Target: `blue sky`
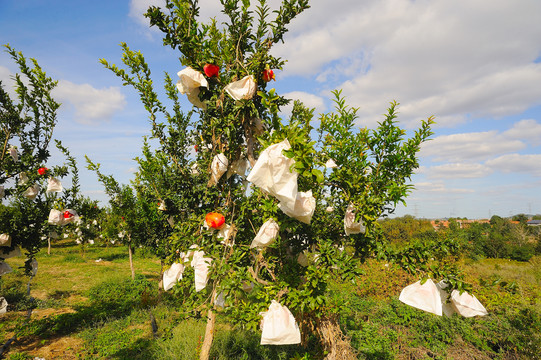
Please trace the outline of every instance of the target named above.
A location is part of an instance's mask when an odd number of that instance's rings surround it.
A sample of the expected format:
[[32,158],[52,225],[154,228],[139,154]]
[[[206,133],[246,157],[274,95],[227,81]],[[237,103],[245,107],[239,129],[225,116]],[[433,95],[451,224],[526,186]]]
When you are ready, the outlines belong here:
[[[273,53],[288,60],[284,70],[276,73],[275,89],[291,98],[299,98],[318,112],[331,111],[330,90],[342,88],[349,104],[359,108],[359,126],[373,128],[392,99],[401,103],[399,121],[411,131],[430,115],[436,116],[433,140],[422,147],[420,168],[412,179],[416,189],[409,195],[407,208],[398,207],[396,215],[410,214],[430,218],[456,216],[472,218],[485,218],[495,214],[503,216],[519,213],[541,213],[541,41],[541,1],[537,0],[362,0],[312,0],[312,7],[294,21],[283,45],[277,46]],[[84,154],[102,165],[104,173],[114,173],[123,183],[131,180],[136,164],[132,159],[140,153],[142,137],[150,132],[147,116],[136,95],[98,62],[100,58],[120,64],[120,42],[125,42],[134,50],[141,50],[150,64],[156,83],[160,85],[164,70],[173,76],[181,69],[176,52],[162,46],[160,33],[149,28],[142,14],[149,4],[160,4],[158,0],[75,1],[71,0],[0,0],[0,44],[9,44],[29,57],[36,58],[48,74],[60,82],[54,94],[62,104],[56,134],[79,160],[83,193],[97,199],[106,200],[103,189],[94,175],[85,169]],[[5,84],[17,69],[7,54],[0,54],[0,78]],[[201,0],[201,17],[219,16],[219,0]]]

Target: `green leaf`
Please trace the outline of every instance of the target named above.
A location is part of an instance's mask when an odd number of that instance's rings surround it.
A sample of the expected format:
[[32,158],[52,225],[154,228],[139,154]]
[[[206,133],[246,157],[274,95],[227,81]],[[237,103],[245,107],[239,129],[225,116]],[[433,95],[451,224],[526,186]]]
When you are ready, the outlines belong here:
[[312,175],[314,175],[316,179],[317,182],[321,184],[322,183],[324,182],[324,176],[322,172],[320,170],[316,169],[312,169]]

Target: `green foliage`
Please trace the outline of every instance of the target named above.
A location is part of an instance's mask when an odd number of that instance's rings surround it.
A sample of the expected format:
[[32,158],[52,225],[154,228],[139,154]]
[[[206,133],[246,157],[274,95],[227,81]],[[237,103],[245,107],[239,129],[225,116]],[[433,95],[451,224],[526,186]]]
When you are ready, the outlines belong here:
[[533,246],[526,245],[524,246],[517,246],[513,247],[509,255],[509,258],[513,260],[528,262],[533,256],[535,252],[535,251]]
[[538,230],[537,233],[535,237],[535,254],[537,255],[541,255],[541,230],[538,226]]
[[149,359],[149,347],[152,340],[144,336],[147,331],[139,326],[133,326],[138,324],[133,317],[127,317],[118,320],[110,321],[103,325],[88,329],[81,333],[81,337],[85,342],[84,351],[86,355],[94,358],[98,358],[135,359]]
[[135,280],[125,279],[123,281],[113,280],[104,282],[92,288],[87,292],[87,296],[90,300],[91,306],[113,317],[117,314],[124,314],[136,308],[143,308],[148,307],[156,302],[157,291],[156,286],[141,275],[137,275]]
[[515,358],[535,358],[541,355],[539,346],[540,340],[537,329],[539,322],[538,313],[529,309],[522,309],[518,315],[506,314],[498,317],[490,315],[486,317],[474,319],[463,318],[456,315],[450,318],[437,316],[416,310],[401,303],[396,298],[389,302],[382,302],[366,299],[357,299],[341,315],[352,344],[359,351],[361,359],[393,359],[399,355],[423,353],[432,358],[456,358],[451,354],[467,352],[475,358],[506,356],[518,356]]
[[25,353],[21,353],[17,352],[17,353],[10,354],[8,359],[11,360],[26,360],[31,359],[33,358]]
[[528,220],[528,216],[524,214],[519,214],[512,217],[513,222],[514,221],[519,221],[521,225],[526,225],[526,224]]
[[449,229],[447,236],[455,238],[461,245],[471,258],[476,259],[485,257],[492,258],[506,258],[521,261],[529,261],[535,253],[535,240],[537,235],[535,230],[523,223],[516,224],[512,223],[507,219],[494,215],[491,219],[489,224],[474,223],[468,224],[462,228],[458,226]]
[[407,215],[403,217],[391,218],[386,218],[379,222],[381,226],[382,235],[386,240],[396,247],[403,246],[415,240],[423,241],[437,238],[436,232],[433,228],[429,220],[419,219],[415,219],[413,216]]
[[19,278],[8,281],[1,278],[0,283],[2,290],[2,297],[4,297],[8,303],[8,311],[23,311],[31,308],[35,308],[36,304],[30,299],[31,298],[27,295],[26,286]]
[[268,359],[277,360],[287,360],[298,357],[299,352],[305,353],[303,348],[297,345],[267,346],[260,346],[261,335],[257,333],[244,330],[237,330],[235,331],[218,331],[210,353],[210,359],[223,360],[235,359],[240,360],[264,360]]
[[[0,260],[4,253],[19,247],[25,250],[28,260],[25,267],[27,276],[32,272],[31,262],[35,255],[43,244],[43,235],[48,233],[53,228],[46,223],[51,208],[60,208],[75,205],[78,192],[78,175],[75,160],[59,141],[55,140],[56,147],[66,156],[66,164],[53,166],[48,164],[50,156],[49,147],[53,138],[53,133],[57,120],[57,111],[60,105],[50,95],[57,82],[48,77],[35,59],[30,59],[30,65],[22,54],[5,44],[6,51],[18,66],[20,72],[14,75],[16,99],[12,99],[0,82],[0,136],[2,145],[0,151],[0,184],[2,196],[8,200],[0,206],[0,232],[11,235],[11,247],[0,249]],[[72,187],[65,186],[62,197],[55,193],[47,193],[47,178],[52,177],[60,179],[65,177],[71,173]],[[32,186],[38,186],[36,196],[33,200],[24,194]],[[43,175],[38,173],[38,169],[47,166],[49,167]]]
[[205,324],[202,320],[186,319],[179,323],[152,347],[152,359],[159,360],[179,359],[184,360],[192,360],[198,358],[198,353],[205,331]]
[[[489,316],[468,319],[455,315],[450,318],[440,317],[412,308],[396,300],[400,290],[414,279],[397,266],[372,259],[361,265],[355,282],[330,279],[327,294],[327,305],[332,308],[340,308],[339,318],[342,329],[349,337],[360,359],[397,358],[403,356],[414,358],[458,359],[465,356],[474,358],[535,359],[541,356],[541,310],[538,300],[541,294],[538,284],[540,259],[536,257],[531,260],[531,264],[506,260],[486,259],[465,265],[466,278],[475,286],[472,292],[487,308]],[[206,317],[185,320],[179,302],[170,292],[154,298],[155,290],[150,293],[147,302],[136,294],[145,292],[147,282],[155,289],[155,283],[138,278],[139,285],[130,286],[128,271],[118,274],[128,261],[126,256],[106,266],[97,265],[93,260],[99,258],[112,258],[121,253],[119,248],[95,247],[88,250],[86,263],[67,263],[62,260],[70,254],[77,256],[79,249],[65,240],[53,255],[37,254],[44,271],[34,279],[33,287],[40,298],[37,303],[42,312],[51,314],[46,318],[34,317],[5,357],[31,354],[33,359],[37,354],[34,349],[54,341],[57,347],[64,343],[63,335],[80,340],[70,343],[71,348],[56,348],[83,358],[150,359],[193,359],[202,344]],[[246,358],[247,354],[253,358],[286,359],[320,359],[323,355],[314,335],[309,338],[306,348],[291,346],[260,346],[258,332],[232,328],[228,322],[218,321],[212,353],[223,358]],[[11,292],[10,309],[0,322],[0,338],[5,339],[21,321],[13,309],[26,310],[25,306],[18,307],[14,296],[25,297],[25,285],[16,273],[2,276],[3,287]],[[154,274],[159,270],[158,259],[154,257],[151,261],[140,262],[141,272]],[[154,314],[158,330],[155,338],[152,331],[150,313]],[[105,310],[120,305],[125,311],[119,312]],[[21,263],[22,259],[9,259],[11,265]],[[130,299],[129,304],[123,304],[123,298]],[[119,291],[112,290],[116,282]]]
[[[290,101],[268,88],[262,74],[265,69],[281,70],[285,60],[274,57],[270,51],[273,45],[282,40],[288,24],[308,6],[306,0],[284,0],[278,10],[271,12],[265,0],[260,0],[253,9],[248,1],[222,0],[223,12],[229,19],[220,28],[213,19],[207,24],[200,21],[197,0],[167,0],[164,8],[151,7],[146,14],[152,24],[164,33],[164,44],[180,51],[179,62],[203,74],[205,64],[214,64],[220,68],[219,77],[204,77],[209,86],[198,88],[195,94],[198,105],[187,112],[181,111],[178,92],[169,74],[165,74],[165,94],[173,107],[167,107],[154,88],[150,70],[142,54],[121,43],[123,68],[101,59],[102,64],[139,93],[141,101],[148,112],[151,126],[150,137],[144,141],[142,156],[136,159],[140,167],[131,186],[121,185],[111,176],[101,174],[97,165],[88,160],[88,167],[97,173],[111,199],[112,213],[125,217],[125,227],[132,241],[155,250],[167,264],[178,262],[193,244],[213,260],[207,288],[199,293],[193,290],[193,269],[186,269],[181,282],[172,289],[183,310],[199,316],[202,310],[213,306],[213,295],[222,292],[227,305],[219,313],[229,317],[234,323],[251,330],[257,329],[261,313],[274,298],[288,306],[307,329],[320,317],[339,310],[328,305],[326,296],[330,279],[355,280],[360,262],[386,251],[376,220],[393,212],[397,204],[403,203],[412,187],[408,182],[414,170],[419,166],[417,155],[421,144],[431,136],[432,118],[428,118],[410,138],[397,124],[397,103],[393,102],[376,129],[356,128],[357,109],[348,107],[340,91],[334,91],[335,112],[320,115],[317,128],[312,125],[314,111],[295,101],[290,119],[279,118],[280,108]],[[223,175],[215,185],[209,182],[209,171],[214,157],[223,153],[230,164],[249,161],[253,165],[262,150],[286,138],[292,147],[282,153],[295,161],[290,170],[298,173],[298,191],[311,192],[316,210],[308,224],[296,220],[279,209],[279,201],[253,185],[249,188],[243,174]],[[420,270],[443,276],[446,271],[458,272],[450,266],[441,267],[423,260],[433,255],[425,248],[437,244],[435,237],[430,244],[411,249],[409,254],[388,253],[387,257],[412,270]],[[271,217],[280,225],[279,236],[273,245],[261,252],[249,247],[260,226]],[[216,233],[203,227],[205,215],[211,212],[220,212],[234,231],[230,241],[234,246],[224,246]],[[257,86],[255,95],[249,99],[235,100],[225,92],[225,85],[251,74]],[[345,236],[344,218],[348,205],[367,229],[364,233]],[[447,253],[454,251],[453,242],[433,250]],[[299,256],[306,256],[310,263],[305,267],[296,262]],[[339,167],[326,170],[325,163],[332,158]],[[242,289],[250,282],[254,287],[249,292]],[[166,209],[159,212],[157,204],[164,204]]]

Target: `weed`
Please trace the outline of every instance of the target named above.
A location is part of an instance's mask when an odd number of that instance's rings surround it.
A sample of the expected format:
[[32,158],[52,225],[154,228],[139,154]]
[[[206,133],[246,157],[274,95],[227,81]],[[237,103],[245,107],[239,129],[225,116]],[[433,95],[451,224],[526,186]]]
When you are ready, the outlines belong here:
[[171,359],[188,360],[193,360],[198,358],[198,345],[201,339],[203,338],[205,330],[205,322],[192,319],[188,319],[181,322],[172,329],[166,332],[166,337],[154,344],[152,351],[152,359],[157,360],[167,360]]
[[128,314],[135,308],[149,307],[157,302],[157,289],[155,285],[150,283],[143,275],[137,275],[134,281],[128,278],[120,280],[114,280],[106,281],[90,289],[86,294],[90,301],[92,306],[99,312],[105,312],[114,317]]
[[83,263],[86,261],[80,254],[68,254],[64,256],[62,261],[66,263],[75,263],[73,264]]
[[33,308],[37,305],[30,298],[27,294],[26,284],[20,279],[26,280],[26,277],[21,277],[17,279],[10,279],[10,281],[2,281],[0,289],[2,295],[8,303],[8,311],[24,311]]
[[84,352],[93,358],[107,358],[141,360],[151,358],[149,350],[152,341],[149,332],[137,324],[132,324],[132,319],[128,317],[123,319],[108,321],[101,326],[94,327],[83,331],[80,336],[85,341]]
[[225,330],[217,332],[210,353],[210,358],[217,360],[275,360],[281,360],[290,359],[299,353],[305,353],[304,349],[298,345],[260,346],[261,334],[243,330]]
[[[0,341],[16,331],[22,342],[13,344],[7,359],[33,359],[26,352],[31,341],[36,349],[45,346],[43,340],[74,334],[84,341],[82,347],[73,351],[83,358],[144,359],[166,360],[173,359],[197,359],[198,344],[203,339],[205,324],[203,319],[185,319],[186,314],[180,311],[178,298],[168,293],[157,294],[157,277],[160,262],[150,257],[136,258],[136,269],[145,274],[131,280],[125,249],[121,247],[95,247],[87,249],[86,260],[82,262],[78,247],[66,244],[53,249],[52,255],[38,254],[40,269],[32,284],[32,293],[40,310],[51,315],[45,318],[33,318],[26,326],[22,326],[24,316],[14,312],[27,309],[30,303],[26,293],[26,278],[17,273],[4,276],[0,279],[1,293],[9,302],[8,313],[0,321]],[[468,358],[485,359],[541,359],[541,257],[535,256],[528,263],[498,259],[470,260],[465,267],[475,295],[489,311],[489,316],[468,319],[455,315],[450,318],[436,316],[410,307],[397,300],[400,290],[415,280],[397,268],[374,260],[367,261],[355,283],[332,283],[328,294],[329,304],[340,310],[340,325],[362,359],[391,359],[396,358],[435,359]],[[311,337],[306,349],[300,346],[259,346],[260,333],[230,329],[229,324],[218,323],[211,354],[212,359],[274,359],[301,360],[322,358],[321,350]],[[158,330],[156,339],[151,330],[149,311],[155,317]],[[9,263],[16,271],[24,260],[12,258]],[[65,263],[67,256],[75,260]],[[104,259],[97,264],[93,259]]]
[[18,352],[10,354],[8,360],[26,360],[31,359],[33,358],[25,353],[21,353]]

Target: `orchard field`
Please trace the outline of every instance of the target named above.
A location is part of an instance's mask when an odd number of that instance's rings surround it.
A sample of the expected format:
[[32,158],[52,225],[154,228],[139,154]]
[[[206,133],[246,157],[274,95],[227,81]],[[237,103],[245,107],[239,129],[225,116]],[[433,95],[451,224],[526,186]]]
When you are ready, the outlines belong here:
[[[0,323],[0,341],[4,342],[17,331],[19,339],[11,347],[5,359],[32,359],[36,357],[49,359],[196,359],[205,330],[204,309],[196,309],[188,315],[170,293],[158,288],[161,267],[159,259],[142,251],[136,251],[134,257],[136,280],[132,281],[125,246],[86,246],[85,251],[72,240],[64,240],[54,245],[50,255],[43,251],[36,255],[41,268],[32,283],[31,295],[38,301],[29,322],[22,326],[28,304],[25,279],[18,270],[1,278],[10,307]],[[535,256],[528,263],[504,259],[462,260],[466,279],[474,285],[474,293],[490,312],[488,316],[467,319],[456,315],[450,318],[436,316],[410,307],[398,301],[398,295],[403,287],[413,282],[415,278],[396,267],[381,261],[371,260],[362,265],[362,274],[349,283],[332,282],[329,292],[329,308],[341,304],[343,311],[337,315],[342,328],[361,359],[541,359],[541,257]],[[210,359],[315,359],[321,356],[321,350],[313,335],[306,345],[259,346],[260,333],[235,328],[230,324],[218,321],[216,336],[210,354]],[[7,260],[14,270],[23,265],[21,257]]]
[[[125,89],[137,95],[148,116],[148,131],[141,141],[141,155],[135,158],[135,171],[129,184],[120,183],[115,174],[107,174],[88,153],[85,166],[95,174],[110,199],[106,208],[81,193],[77,159],[53,135],[60,105],[51,95],[58,82],[48,77],[37,61],[4,45],[20,72],[13,77],[15,92],[8,92],[0,82],[0,133],[5,148],[0,157],[0,357],[11,359],[323,359],[328,360],[373,359],[535,359],[541,357],[541,228],[528,226],[525,214],[516,224],[496,216],[488,222],[462,229],[456,221],[436,232],[429,223],[387,219],[415,188],[410,179],[419,166],[421,145],[431,139],[435,116],[429,115],[410,129],[399,123],[399,103],[394,100],[372,128],[359,126],[358,108],[349,106],[340,89],[331,91],[334,109],[317,115],[314,109],[279,94],[272,86],[287,60],[273,54],[271,47],[282,42],[290,24],[310,6],[308,0],[282,0],[274,10],[266,0],[220,0],[225,22],[200,18],[198,0],[165,0],[164,7],[150,6],[144,15],[163,35],[163,44],[178,52],[178,74],[151,70],[143,54],[122,42],[118,61],[100,58],[100,62]],[[398,300],[401,289],[415,287],[409,299],[426,300],[425,288],[430,287],[431,312],[441,315],[448,293],[459,315],[441,317],[410,307]],[[458,309],[475,301],[473,294],[481,303],[466,314]],[[62,155],[51,159],[53,143]],[[281,112],[287,105],[293,105],[289,116]],[[454,298],[463,296],[469,300],[464,304]]]

